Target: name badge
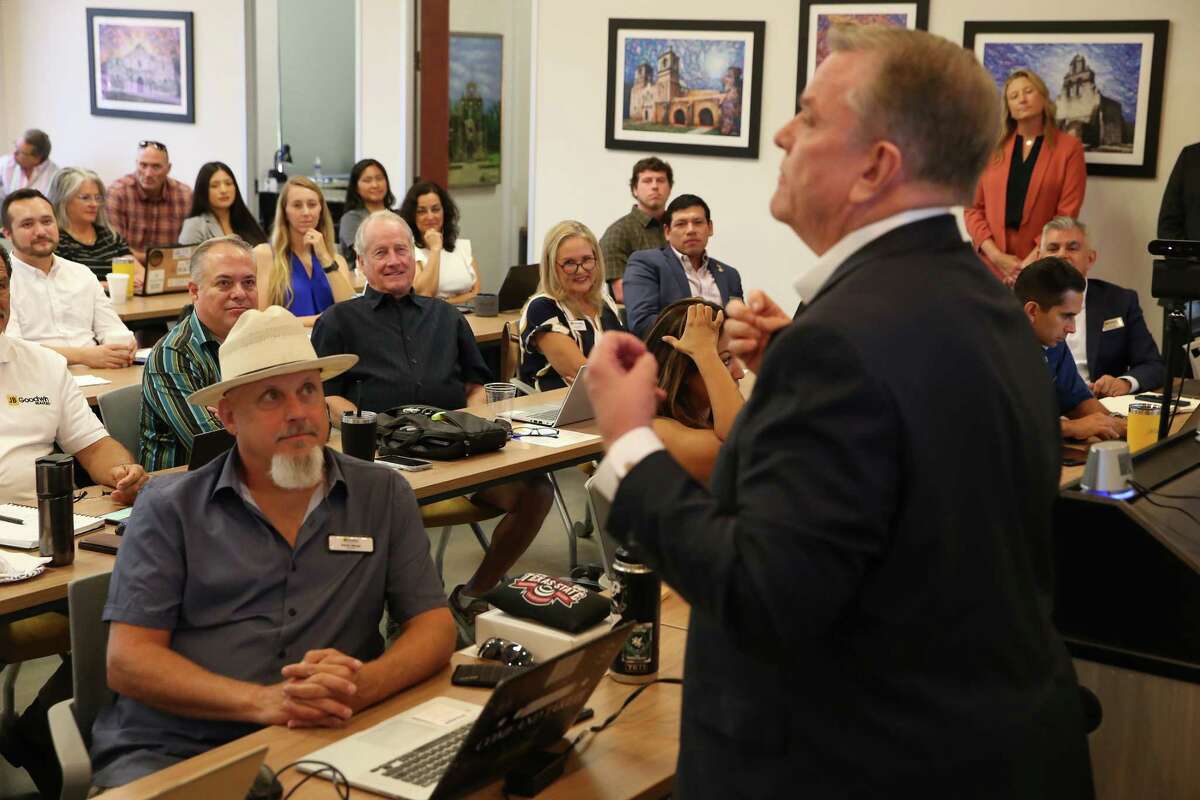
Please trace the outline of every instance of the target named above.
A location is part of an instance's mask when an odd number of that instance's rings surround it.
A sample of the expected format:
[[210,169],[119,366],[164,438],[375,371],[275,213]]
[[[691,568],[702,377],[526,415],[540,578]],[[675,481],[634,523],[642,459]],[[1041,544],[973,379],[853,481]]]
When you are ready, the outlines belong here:
[[571,321],[571,328],[578,331],[585,332],[587,329],[586,321],[577,319]]
[[374,550],[374,541],[372,537],[358,536],[331,535],[328,538],[328,549],[332,552],[353,552],[372,553]]
[[1102,331],[1105,332],[1112,330],[1123,328],[1124,324],[1122,317],[1116,317],[1105,320],[1102,325]]

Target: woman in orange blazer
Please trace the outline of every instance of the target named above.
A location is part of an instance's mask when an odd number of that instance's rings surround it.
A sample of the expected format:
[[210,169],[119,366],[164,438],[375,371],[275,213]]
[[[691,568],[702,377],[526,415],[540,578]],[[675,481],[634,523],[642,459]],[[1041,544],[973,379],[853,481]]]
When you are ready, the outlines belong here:
[[1083,147],[1077,138],[1057,128],[1055,121],[1055,106],[1049,97],[1047,87],[1035,72],[1018,68],[1007,77],[1003,91],[1004,127],[996,150],[978,183],[973,206],[964,210],[965,223],[977,251],[988,268],[1008,285],[1012,285],[1027,256],[1036,251],[1043,226],[1056,215],[1078,217],[1084,198],[1086,170]]

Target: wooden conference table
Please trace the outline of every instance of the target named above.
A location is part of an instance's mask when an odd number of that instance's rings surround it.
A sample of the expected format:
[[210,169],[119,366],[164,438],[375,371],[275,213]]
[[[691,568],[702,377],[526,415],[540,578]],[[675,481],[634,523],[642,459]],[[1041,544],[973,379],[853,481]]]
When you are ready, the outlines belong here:
[[[75,375],[92,375],[109,381],[109,383],[80,388],[90,405],[96,406],[98,395],[134,384],[140,384],[143,366],[139,365],[116,369],[95,369],[81,365],[72,365],[69,370]],[[473,314],[465,315],[478,343],[482,345],[498,343],[502,337],[503,327],[506,322],[511,322],[515,325],[519,320],[520,312],[503,312],[496,317],[479,317]],[[125,306],[130,307],[137,301],[156,301],[163,297],[177,297],[190,298],[187,293],[176,295],[165,295],[142,298],[137,296]],[[176,310],[171,319],[179,312]],[[127,318],[122,314],[122,320]],[[150,313],[144,309],[143,313]]]
[[[538,798],[652,798],[670,796],[678,754],[682,687],[674,684],[654,684],[639,696],[610,728],[585,740],[567,762],[565,774],[540,793]],[[105,800],[128,800],[153,796],[164,788],[195,775],[221,760],[267,745],[266,763],[276,769],[303,757],[325,745],[376,724],[426,700],[444,695],[483,705],[490,690],[455,687],[449,682],[454,665],[473,662],[477,659],[456,653],[448,666],[424,682],[354,717],[343,730],[290,730],[278,727],[268,728],[104,794]],[[659,677],[682,677],[688,607],[673,591],[663,599]],[[605,676],[587,703],[596,712],[593,719],[567,732],[568,739],[616,711],[636,686],[618,683]],[[310,780],[293,795],[298,798],[327,798],[332,790],[328,781]],[[478,798],[501,798],[500,779],[467,796]],[[280,779],[286,792],[304,776],[289,769]],[[376,794],[352,788],[351,797],[374,798]]]

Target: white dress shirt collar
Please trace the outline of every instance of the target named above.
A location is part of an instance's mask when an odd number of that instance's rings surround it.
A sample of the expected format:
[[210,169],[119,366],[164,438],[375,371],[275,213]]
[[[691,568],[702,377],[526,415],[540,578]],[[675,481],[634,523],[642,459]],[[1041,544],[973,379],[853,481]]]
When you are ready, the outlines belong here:
[[927,207],[904,211],[866,225],[847,234],[822,255],[796,279],[793,285],[803,302],[810,302],[838,268],[852,255],[876,239],[901,226],[927,218],[950,213],[948,207]]

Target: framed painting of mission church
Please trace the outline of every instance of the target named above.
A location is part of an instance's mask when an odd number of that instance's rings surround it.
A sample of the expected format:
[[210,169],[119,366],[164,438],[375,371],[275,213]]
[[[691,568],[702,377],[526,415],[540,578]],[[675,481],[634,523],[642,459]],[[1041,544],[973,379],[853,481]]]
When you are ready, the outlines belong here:
[[797,66],[796,110],[798,114],[803,90],[819,65],[829,54],[828,36],[831,28],[839,24],[869,24],[920,30],[928,30],[929,0],[913,0],[909,2],[862,2],[858,0],[800,0],[799,42]]
[[193,14],[189,12],[87,8],[87,19],[91,115],[195,123],[194,95]]
[[1082,140],[1089,175],[1156,178],[1162,96],[1169,22],[1165,20],[1121,21],[1093,21],[965,22],[963,45],[974,52],[1002,90],[1007,75],[1017,68],[1030,69],[1043,79],[1054,107],[1057,126]]
[[758,158],[763,57],[764,21],[720,21],[609,19],[605,148],[662,153],[684,153],[727,157]]

